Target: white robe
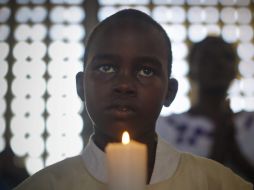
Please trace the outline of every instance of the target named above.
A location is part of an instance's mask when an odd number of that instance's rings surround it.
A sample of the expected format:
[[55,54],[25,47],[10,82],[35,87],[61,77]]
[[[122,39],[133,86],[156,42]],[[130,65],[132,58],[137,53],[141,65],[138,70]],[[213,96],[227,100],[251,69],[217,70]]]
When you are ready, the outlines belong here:
[[[156,153],[155,165],[150,183],[146,186],[146,190],[184,190],[231,190],[252,190],[252,185],[233,173],[231,170],[218,163],[211,160],[186,153],[179,152],[167,144],[159,138]],[[95,190],[107,190],[107,175],[105,163],[105,153],[103,152],[90,140],[88,144],[81,155],[67,159],[43,169],[30,177],[14,189],[16,190]]]

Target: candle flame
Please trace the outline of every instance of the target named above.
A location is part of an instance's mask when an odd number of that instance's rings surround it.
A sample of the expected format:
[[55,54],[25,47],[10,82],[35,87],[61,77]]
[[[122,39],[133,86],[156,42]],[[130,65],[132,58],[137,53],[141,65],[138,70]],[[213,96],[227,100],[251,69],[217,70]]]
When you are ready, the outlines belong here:
[[125,130],[122,136],[122,143],[125,144],[129,144],[130,140],[129,133],[126,131]]

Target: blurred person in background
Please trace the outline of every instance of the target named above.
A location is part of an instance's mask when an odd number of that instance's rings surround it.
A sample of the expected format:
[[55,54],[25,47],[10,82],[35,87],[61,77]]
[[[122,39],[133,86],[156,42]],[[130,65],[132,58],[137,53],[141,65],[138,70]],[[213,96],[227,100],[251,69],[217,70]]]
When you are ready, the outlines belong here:
[[227,92],[231,83],[237,76],[237,55],[234,48],[231,44],[227,43],[220,37],[212,36],[208,36],[203,40],[193,45],[190,50],[188,59],[189,65],[189,78],[192,86],[191,97],[195,97],[192,102],[191,108],[186,112],[179,114],[173,114],[166,117],[159,117],[156,128],[158,134],[168,142],[180,150],[207,157],[215,160],[229,167],[244,178],[253,183],[254,179],[254,112],[245,112],[233,113],[230,107],[230,103],[227,97]]

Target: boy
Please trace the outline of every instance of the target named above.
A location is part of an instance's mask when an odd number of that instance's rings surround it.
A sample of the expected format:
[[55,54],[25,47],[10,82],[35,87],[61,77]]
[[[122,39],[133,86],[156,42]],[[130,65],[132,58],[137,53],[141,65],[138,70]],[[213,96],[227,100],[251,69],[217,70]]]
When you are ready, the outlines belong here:
[[165,32],[160,25],[144,13],[134,10],[123,10],[107,18],[95,28],[88,41],[84,61],[84,73],[77,73],[77,87],[79,95],[84,102],[94,127],[94,133],[91,138],[81,156],[67,159],[42,170],[21,184],[17,189],[70,189],[74,190],[85,189],[94,190],[107,189],[107,176],[104,149],[109,142],[119,142],[123,131],[127,130],[132,138],[147,145],[148,151],[147,189],[176,189],[251,189],[251,185],[246,182],[221,165],[209,160],[178,152],[158,138],[155,132],[155,124],[163,105],[169,106],[176,94],[177,88],[177,83],[175,79],[170,78],[172,58],[170,41]]

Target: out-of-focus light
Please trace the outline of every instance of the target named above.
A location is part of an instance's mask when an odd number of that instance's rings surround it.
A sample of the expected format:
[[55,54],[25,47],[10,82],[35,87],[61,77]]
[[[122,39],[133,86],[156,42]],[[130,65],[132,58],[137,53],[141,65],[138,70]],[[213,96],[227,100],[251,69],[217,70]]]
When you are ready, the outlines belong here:
[[[7,86],[7,82],[4,78],[3,80],[0,80],[0,88],[1,86],[0,98],[4,96],[7,91],[8,85]],[[1,111],[1,107],[0,109]]]
[[247,42],[252,40],[253,38],[253,28],[249,25],[240,25],[239,28],[239,39],[243,42]]
[[240,1],[236,1],[236,4],[241,6],[245,6],[249,5],[251,0],[242,0]]
[[123,9],[132,8],[139,10],[149,15],[151,14],[149,8],[145,6],[131,6],[125,5],[127,6],[114,7],[116,6],[109,6],[101,7],[98,12],[97,16],[99,21],[101,21],[108,17],[109,16]]
[[3,136],[0,136],[0,153],[5,149],[6,145],[5,138],[4,140]]
[[5,41],[8,37],[10,33],[10,27],[7,25],[4,24],[0,25],[0,41]]
[[25,24],[22,24],[18,26],[14,32],[15,39],[19,41],[24,41],[28,38],[30,37],[30,29],[29,25]]
[[245,97],[244,100],[244,109],[247,111],[254,111],[254,97],[252,96],[248,97]]
[[39,114],[30,117],[29,119],[25,117],[24,117],[20,114],[18,115],[16,115],[11,121],[11,128],[10,128],[13,135],[21,136],[25,139],[27,135],[32,134],[38,136],[40,136],[44,131],[44,123],[43,118],[38,115]]
[[70,41],[78,41],[84,38],[85,34],[84,28],[80,25],[71,25],[67,26],[59,24],[55,25],[53,25],[50,30],[50,36],[52,40],[64,40],[66,39]]
[[63,14],[65,10],[65,8],[60,6],[56,6],[58,7],[54,7],[51,11],[49,17],[52,22],[56,23],[60,23],[64,22]]
[[50,135],[46,142],[46,149],[50,156],[49,157],[46,162],[46,165],[49,165],[61,160],[62,160],[67,157],[73,156],[78,154],[82,151],[83,147],[83,143],[81,137],[79,136],[64,136]]
[[188,49],[186,44],[182,42],[183,43],[179,42],[177,43],[172,43],[172,50],[173,58],[177,60],[179,59],[183,59],[187,56],[188,52]]
[[237,0],[219,0],[219,2],[223,5],[230,6],[235,5],[236,1]]
[[0,130],[0,136],[3,136],[5,132],[6,127],[5,124],[5,123],[2,117],[0,117],[0,125],[1,123],[0,127],[1,125]]
[[71,4],[80,4],[85,1],[83,0],[65,0],[66,3]]
[[[0,116],[0,127],[1,125],[0,130],[0,153],[5,149],[6,145],[6,141],[4,137],[4,135],[6,127],[5,122],[3,118],[3,117]],[[0,100],[0,106],[1,104],[1,98]],[[1,111],[0,113],[1,115]]]
[[244,77],[249,78],[253,77],[254,79],[254,61],[252,60],[248,60],[244,61],[241,61],[238,66],[240,74]]
[[204,1],[200,0],[187,0],[187,3],[190,5],[199,5]]
[[[44,62],[40,60],[31,61],[27,61],[23,60],[25,61],[19,61],[15,62],[14,66],[13,67],[13,73],[16,78],[22,78],[27,80],[31,80],[34,81],[35,84],[36,80],[41,79],[45,73],[46,69],[46,66]],[[34,80],[35,78],[35,82]]]
[[[53,60],[49,62],[48,67],[48,72],[50,76],[56,78],[64,80],[64,79],[69,78],[71,79],[69,80],[73,80],[72,82],[75,81],[75,77],[78,72],[83,70],[83,62],[79,60],[71,60],[67,61],[61,60]],[[73,85],[76,86],[74,83],[76,82],[73,83]]]
[[176,6],[170,8],[171,14],[172,15],[171,18],[170,22],[175,23],[183,23],[185,21],[186,17],[186,13],[184,9],[184,8]]
[[184,60],[173,60],[172,75],[173,76],[176,78],[184,76],[186,76],[189,70],[189,68],[187,62]]
[[245,96],[254,96],[254,78],[242,78],[241,81],[242,85],[241,83],[242,91],[244,92]]
[[200,23],[204,20],[205,16],[202,8],[200,7],[190,7],[188,11],[188,17],[187,17],[190,23]]
[[29,53],[27,51],[23,51],[26,49],[26,50],[30,49],[30,47],[28,43],[24,42],[20,42],[18,43],[14,46],[13,53],[14,57],[18,60],[24,60],[28,57]]
[[213,7],[207,7],[205,8],[204,9],[204,21],[207,23],[217,23],[219,19],[219,12],[217,8]]
[[218,4],[218,0],[206,0],[201,2],[203,3],[201,4],[210,5],[217,5]]
[[203,25],[193,24],[195,25],[191,25],[189,28],[188,33],[189,38],[192,42],[196,42],[200,41],[206,37],[207,33],[206,27]]
[[66,157],[67,156],[58,153],[58,154],[55,152],[50,152],[50,153],[47,157],[45,161],[45,166],[49,166],[55,163],[65,159]]
[[16,11],[15,20],[22,23],[28,22],[30,14],[30,9],[27,7],[23,7],[21,8],[20,8]]
[[207,35],[220,35],[221,31],[220,26],[216,24],[212,25],[206,25],[205,27],[207,31]]
[[18,97],[19,98],[15,98],[11,103],[11,106],[12,110],[14,113],[18,113],[23,116],[28,118],[32,117],[37,114],[39,113],[43,114],[42,113],[44,110],[44,102],[37,97],[32,99],[33,100],[29,100]]
[[1,23],[8,22],[6,21],[10,18],[11,12],[10,8],[3,6],[0,10],[0,23],[3,22]]
[[56,114],[51,114],[48,118],[46,123],[47,131],[50,135],[56,135],[60,136],[65,135],[77,135],[82,132],[83,123],[82,118],[77,114],[69,113],[71,114],[66,115],[62,115],[55,113]]
[[60,6],[56,6],[58,7],[53,8],[51,12],[50,13],[50,20],[53,22],[58,23],[62,23],[66,21],[66,22],[73,23],[77,23],[81,22],[85,18],[85,14],[84,10],[80,7],[74,6],[67,8]]
[[99,4],[102,5],[111,5],[118,4],[129,5],[133,4],[138,5],[145,5],[149,3],[149,0],[123,0],[119,1],[115,0],[99,0]]
[[36,24],[32,26],[30,26],[26,24],[22,24],[18,26],[14,33],[16,40],[20,41],[24,41],[30,39],[32,39],[34,41],[39,41],[43,40],[46,36],[47,32],[47,30],[45,26],[41,24]]
[[30,55],[30,57],[38,59],[42,59],[45,56],[46,52],[46,45],[44,43],[40,42],[34,42],[30,45],[30,49],[31,51],[29,55]]
[[172,4],[173,5],[183,5],[185,2],[185,0],[153,0],[154,5],[155,4],[162,5]]
[[75,89],[75,81],[74,81],[71,79],[66,78],[64,79],[52,78],[48,83],[48,87],[47,87],[49,94],[54,95],[52,96],[62,97],[64,101],[64,98],[68,98],[68,95],[75,94],[71,91]]
[[79,23],[83,21],[85,17],[85,13],[81,7],[75,6],[71,6],[73,7],[69,7],[69,9],[63,13],[64,15],[65,20],[66,20],[70,23]]
[[30,20],[35,23],[39,23],[44,21],[45,20],[47,16],[47,12],[46,8],[39,6],[35,7],[34,6],[33,10],[30,11]]
[[8,44],[4,42],[0,42],[0,60],[4,60],[7,56],[9,53],[9,45]]
[[179,78],[181,77],[177,78],[179,86],[178,88],[178,92],[177,93],[182,96],[187,95],[187,94],[190,90],[190,84],[187,78],[185,77],[183,77]]
[[[55,114],[53,113],[60,114],[58,113],[64,114],[77,113],[80,111],[81,107],[81,103],[76,94],[72,95],[62,93],[64,94],[60,97],[56,96],[53,94],[51,94],[55,97],[51,97],[47,102],[47,109],[50,114]],[[74,97],[75,96],[77,97]]]
[[240,6],[245,6],[249,5],[251,0],[239,0],[235,2],[237,3],[236,4]]
[[17,3],[22,4],[26,4],[30,2],[34,4],[42,4],[46,2],[46,0],[17,0]]
[[0,110],[0,114],[5,112],[6,108],[6,101],[5,103],[4,99],[0,98],[0,107],[1,105]]
[[231,96],[240,96],[240,89],[241,91],[240,84],[240,80],[236,79],[234,79],[231,84],[228,90],[228,94]]
[[19,8],[16,13],[15,17],[16,21],[21,23],[25,23],[29,21],[31,21],[35,23],[37,23],[41,22],[45,20],[47,16],[47,11],[44,7],[38,6],[33,8],[23,7]]
[[[40,42],[35,42],[28,44],[30,43],[22,42],[18,42],[15,46],[13,52],[15,58],[19,60],[24,60],[29,57],[31,58],[38,59],[36,60],[41,59],[45,56],[46,52],[46,45],[44,43]],[[26,51],[23,50],[25,49]]]
[[127,5],[118,7],[113,6],[109,6],[101,7],[98,12],[97,15],[99,21],[101,21],[113,14],[123,9],[132,8],[139,10],[149,15],[151,14],[149,8],[145,6],[130,6]]
[[224,27],[222,29],[222,36],[224,40],[230,43],[236,42],[238,39],[239,35],[239,31],[237,26],[235,25],[224,25]]
[[97,16],[99,21],[101,21],[108,17],[109,16],[117,12],[118,10],[116,7],[112,6],[105,6],[107,7],[103,7],[99,9]]
[[27,148],[27,152],[30,157],[40,157],[42,154],[44,150],[44,143],[42,137],[38,135],[35,135],[31,133],[31,134],[27,140],[27,145],[26,143]]
[[225,7],[227,8],[223,8],[221,11],[221,19],[224,23],[228,24],[232,24],[236,22],[237,18],[237,13],[235,8],[229,7]]
[[164,24],[162,25],[164,29],[168,35],[170,37],[171,41],[176,42],[181,42],[185,40],[187,36],[187,31],[185,27],[185,26],[179,24],[175,25],[176,24],[172,25]]
[[26,139],[21,136],[13,136],[10,141],[10,144],[12,149],[16,155],[20,157],[25,156],[25,155],[27,152],[26,143]]
[[237,48],[238,55],[244,60],[251,60],[254,56],[254,45],[251,43],[240,43]]
[[237,11],[237,21],[241,24],[247,24],[251,22],[252,16],[251,10],[248,8],[241,7],[243,8],[238,8]]
[[30,175],[31,175],[44,168],[44,166],[43,161],[41,157],[29,157],[25,159],[25,165],[27,170]]
[[[17,78],[13,80],[13,83],[11,88],[14,95],[14,96],[18,96],[24,98],[26,97],[30,102],[29,98],[42,97],[42,96],[45,92],[46,86],[46,81],[42,79],[36,78],[32,79],[34,80],[29,80],[22,78],[17,79]],[[27,97],[28,93],[31,97]],[[34,106],[36,106],[35,104]]]
[[235,112],[239,112],[243,110],[244,106],[244,101],[243,97],[239,96],[231,96],[230,99],[230,106],[233,111],[233,112],[237,113]]
[[152,12],[152,17],[157,21],[161,23],[165,23],[171,20],[171,16],[170,12],[171,13],[168,9],[167,7],[163,6],[158,6],[154,8]]
[[13,120],[11,122],[11,130],[13,135],[11,139],[11,146],[14,152],[19,156],[23,156],[27,154],[31,156],[41,156],[44,150],[44,145],[43,140],[41,136],[44,126],[42,125],[38,125],[41,124],[34,121],[33,123],[29,117],[29,119],[19,116],[15,116]]
[[84,52],[84,48],[83,44],[74,42],[69,43],[59,42],[61,41],[57,41],[50,44],[48,51],[49,51],[49,55],[52,59],[61,60],[68,58],[69,59],[81,59],[83,56]]

